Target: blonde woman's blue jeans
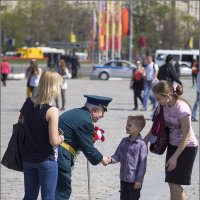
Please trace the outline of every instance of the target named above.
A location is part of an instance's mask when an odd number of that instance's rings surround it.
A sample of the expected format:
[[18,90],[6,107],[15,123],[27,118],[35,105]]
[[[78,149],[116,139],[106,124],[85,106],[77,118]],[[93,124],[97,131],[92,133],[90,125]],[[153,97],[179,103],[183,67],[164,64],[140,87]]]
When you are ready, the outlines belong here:
[[57,162],[52,160],[46,160],[40,163],[35,163],[23,162],[24,180],[25,194],[23,200],[37,200],[37,199],[39,192],[40,187],[41,189],[41,194],[42,200],[54,200],[55,196],[55,190],[57,182],[58,169]]

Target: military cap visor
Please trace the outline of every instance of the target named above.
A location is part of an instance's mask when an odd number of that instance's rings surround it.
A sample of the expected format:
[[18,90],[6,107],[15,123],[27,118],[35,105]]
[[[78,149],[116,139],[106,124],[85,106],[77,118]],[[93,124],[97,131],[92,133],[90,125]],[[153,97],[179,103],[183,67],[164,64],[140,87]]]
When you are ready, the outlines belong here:
[[94,105],[99,106],[103,108],[104,108],[105,111],[107,111],[108,104],[112,101],[112,98],[108,97],[101,96],[91,95],[85,95],[83,96],[87,98],[87,103]]

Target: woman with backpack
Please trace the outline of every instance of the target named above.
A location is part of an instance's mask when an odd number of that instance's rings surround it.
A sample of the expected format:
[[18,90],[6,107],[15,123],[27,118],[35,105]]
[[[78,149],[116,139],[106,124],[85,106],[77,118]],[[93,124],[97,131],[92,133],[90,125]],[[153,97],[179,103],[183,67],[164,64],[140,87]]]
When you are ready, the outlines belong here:
[[144,88],[144,82],[146,75],[145,69],[143,67],[140,61],[136,61],[136,64],[137,68],[133,70],[132,78],[130,84],[130,89],[133,89],[134,97],[134,106],[133,110],[138,110],[138,103],[137,99],[139,99],[140,100],[142,105],[143,105],[143,102],[142,91]]

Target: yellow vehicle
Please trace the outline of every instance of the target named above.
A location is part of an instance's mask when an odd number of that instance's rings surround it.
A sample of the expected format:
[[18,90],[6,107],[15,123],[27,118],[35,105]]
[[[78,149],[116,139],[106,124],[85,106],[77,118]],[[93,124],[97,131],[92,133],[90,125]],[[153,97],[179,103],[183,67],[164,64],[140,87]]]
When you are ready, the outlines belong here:
[[27,48],[29,47],[22,47],[24,48],[20,48],[19,47],[18,52],[21,53],[21,58],[36,59],[43,59],[44,57],[44,55],[41,49],[39,48],[33,47]]

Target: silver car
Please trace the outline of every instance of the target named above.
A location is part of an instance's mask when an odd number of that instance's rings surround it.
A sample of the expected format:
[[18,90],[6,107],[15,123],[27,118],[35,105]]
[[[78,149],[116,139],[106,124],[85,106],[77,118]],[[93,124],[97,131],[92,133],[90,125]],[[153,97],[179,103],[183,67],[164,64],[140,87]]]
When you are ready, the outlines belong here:
[[108,61],[103,64],[97,64],[93,66],[92,71],[90,78],[92,79],[96,79],[107,80],[110,78],[114,77],[123,78],[131,78],[132,76],[133,69],[137,68],[136,67],[136,65],[125,60],[112,60]]

